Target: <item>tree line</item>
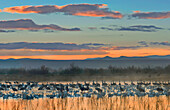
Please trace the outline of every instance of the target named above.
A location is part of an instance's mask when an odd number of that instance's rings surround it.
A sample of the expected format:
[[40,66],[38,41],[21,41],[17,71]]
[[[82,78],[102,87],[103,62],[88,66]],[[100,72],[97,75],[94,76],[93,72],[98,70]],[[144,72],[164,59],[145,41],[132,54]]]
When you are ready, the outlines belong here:
[[51,69],[43,65],[39,68],[25,69],[27,68],[16,68],[4,69],[0,69],[0,74],[7,74],[5,75],[14,74],[23,74],[40,75],[54,75],[52,74],[59,75],[63,76],[68,75],[66,76],[71,75],[71,76],[78,75],[108,75],[121,74],[119,75],[128,74],[132,74],[130,73],[137,74],[170,74],[170,65],[169,65],[165,67],[153,67],[151,68],[150,66],[146,67],[137,67],[133,66],[125,67],[116,67],[110,66],[107,68],[81,68],[77,66],[73,65],[75,64],[70,64],[70,67],[63,69]]

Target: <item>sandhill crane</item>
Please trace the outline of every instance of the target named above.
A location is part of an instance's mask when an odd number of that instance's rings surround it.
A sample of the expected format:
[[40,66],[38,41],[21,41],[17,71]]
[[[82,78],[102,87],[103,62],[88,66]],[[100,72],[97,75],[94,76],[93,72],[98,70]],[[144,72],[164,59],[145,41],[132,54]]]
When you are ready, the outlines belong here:
[[102,91],[103,90],[99,88],[95,88],[100,94]]
[[13,92],[14,91],[18,91],[16,88],[12,87]]
[[131,85],[135,85],[136,84],[132,81],[131,80]]
[[141,92],[145,92],[145,89],[143,88],[139,85],[137,85],[137,89]]
[[119,88],[120,86],[120,91],[124,91],[125,90],[120,84]]
[[160,87],[159,86],[156,90],[159,92],[163,92],[164,90]]
[[[106,96],[111,97],[115,95],[116,96],[134,96],[135,94],[140,97],[140,96],[144,96],[147,95],[150,97],[158,96],[160,95],[164,95],[169,96],[170,92],[169,93],[169,88],[168,86],[169,82],[160,82],[156,81],[151,84],[151,80],[150,82],[144,81],[137,82],[137,86],[132,80],[130,84],[127,84],[124,80],[124,85],[120,80],[118,86],[115,82],[107,83],[104,81],[102,81],[102,86],[99,85],[101,84],[96,82],[90,83],[86,83],[88,82],[81,83],[77,82],[77,84],[71,83],[64,84],[62,83],[46,83],[30,82],[31,81],[24,83],[10,83],[12,84],[6,83],[0,83],[0,98],[6,99],[11,98],[20,98],[24,99],[43,98],[47,97],[48,98],[52,98],[56,97],[57,98],[76,97],[91,97],[94,95],[98,97],[96,98],[101,98]],[[20,90],[23,93],[19,93]],[[34,91],[37,90],[39,91]]]
[[102,80],[102,86],[107,86],[107,83],[106,82]]
[[128,85],[129,84],[124,81],[124,85]]
[[116,85],[116,83],[114,81],[110,84],[112,85]]

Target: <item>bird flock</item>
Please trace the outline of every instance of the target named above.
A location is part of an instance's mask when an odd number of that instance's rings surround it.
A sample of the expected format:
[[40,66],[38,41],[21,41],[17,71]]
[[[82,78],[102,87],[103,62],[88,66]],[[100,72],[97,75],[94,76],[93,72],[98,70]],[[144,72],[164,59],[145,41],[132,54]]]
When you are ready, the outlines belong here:
[[30,81],[26,82],[10,81],[0,82],[0,99],[24,99],[31,100],[29,99],[49,98],[57,98],[78,97],[87,97],[89,98],[94,97],[101,98],[106,97],[123,96],[121,97],[135,96],[142,97],[140,96],[157,97],[164,95],[169,96],[170,94],[170,81],[166,82],[156,81],[117,81],[108,82],[104,81],[100,82],[99,81],[95,81],[73,82],[62,82],[64,83],[58,82],[32,82]]

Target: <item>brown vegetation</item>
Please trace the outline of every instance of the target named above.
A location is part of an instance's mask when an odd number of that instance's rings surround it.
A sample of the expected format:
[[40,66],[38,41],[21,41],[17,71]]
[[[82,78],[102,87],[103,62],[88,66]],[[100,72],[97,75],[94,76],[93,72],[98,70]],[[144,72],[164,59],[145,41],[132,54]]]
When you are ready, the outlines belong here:
[[0,110],[168,110],[170,107],[170,98],[169,96],[151,97],[146,96],[144,97],[130,96],[132,97],[116,97],[108,98],[106,97],[98,99],[94,97],[90,98],[85,98],[81,97],[77,98],[68,98],[60,99],[62,98],[46,99],[48,98],[43,99],[25,100],[20,99],[16,99],[0,100]]

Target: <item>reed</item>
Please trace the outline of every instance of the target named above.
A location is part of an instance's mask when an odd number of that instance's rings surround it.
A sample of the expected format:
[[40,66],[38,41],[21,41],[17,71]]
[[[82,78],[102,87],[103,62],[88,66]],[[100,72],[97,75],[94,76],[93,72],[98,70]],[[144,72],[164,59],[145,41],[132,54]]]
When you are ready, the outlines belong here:
[[105,97],[98,99],[96,97],[86,98],[81,97],[77,98],[65,98],[63,99],[59,98],[49,99],[47,98],[30,100],[16,99],[12,99],[4,100],[0,99],[0,110],[169,110],[170,108],[170,96],[150,97],[147,96],[143,97],[132,96],[128,97],[110,97],[112,98]]

